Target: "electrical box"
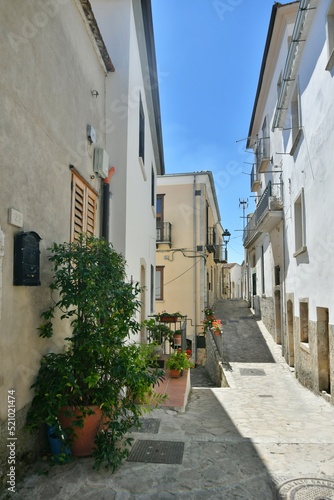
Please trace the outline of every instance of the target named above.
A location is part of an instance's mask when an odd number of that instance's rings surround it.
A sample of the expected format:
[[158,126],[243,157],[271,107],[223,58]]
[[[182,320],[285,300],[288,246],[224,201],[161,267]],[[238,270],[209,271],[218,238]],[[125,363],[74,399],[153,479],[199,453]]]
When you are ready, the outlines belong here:
[[41,239],[37,232],[23,232],[19,233],[14,236],[14,272],[13,283],[14,285],[33,286],[40,286],[40,254],[39,243]]
[[94,153],[94,170],[95,174],[104,179],[108,176],[109,168],[109,157],[106,151],[102,148],[95,148]]

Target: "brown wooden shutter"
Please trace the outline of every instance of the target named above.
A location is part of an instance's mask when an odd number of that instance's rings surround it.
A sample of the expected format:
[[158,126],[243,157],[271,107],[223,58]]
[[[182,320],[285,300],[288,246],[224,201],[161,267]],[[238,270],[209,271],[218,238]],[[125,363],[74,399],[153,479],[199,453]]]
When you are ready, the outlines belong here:
[[71,240],[76,241],[81,233],[86,233],[91,235],[95,235],[96,223],[96,217],[97,195],[80,177],[73,173],[72,180],[72,209]]

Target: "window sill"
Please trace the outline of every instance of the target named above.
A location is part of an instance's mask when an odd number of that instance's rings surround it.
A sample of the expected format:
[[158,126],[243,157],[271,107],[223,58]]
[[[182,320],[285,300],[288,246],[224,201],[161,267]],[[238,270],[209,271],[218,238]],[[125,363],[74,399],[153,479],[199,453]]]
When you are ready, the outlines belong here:
[[325,68],[326,70],[331,71],[334,65],[334,47],[330,55],[329,59]]
[[147,177],[146,172],[145,165],[142,157],[139,157],[139,163],[142,173],[144,180],[145,181],[147,181]]
[[303,351],[309,354],[310,354],[310,352],[309,343],[307,342],[300,342],[300,346]]
[[303,253],[307,251],[307,246],[303,246],[297,250],[293,255],[294,258],[295,256],[295,258],[302,254]]

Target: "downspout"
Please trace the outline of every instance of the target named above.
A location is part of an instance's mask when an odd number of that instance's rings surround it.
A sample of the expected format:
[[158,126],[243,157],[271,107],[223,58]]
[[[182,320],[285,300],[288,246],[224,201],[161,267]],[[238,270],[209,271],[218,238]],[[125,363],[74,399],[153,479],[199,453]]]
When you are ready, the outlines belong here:
[[[194,335],[194,346],[193,351],[195,354],[194,358],[196,363],[197,359],[197,338],[196,334],[197,322],[197,265],[195,265],[193,269],[194,277]],[[194,174],[193,187],[193,237],[194,251],[196,251],[197,245],[197,227],[196,204],[196,174]]]
[[102,196],[103,200],[102,211],[102,236],[105,240],[109,242],[109,236],[110,214],[110,182],[113,175],[115,171],[115,167],[110,167],[108,175],[103,181],[102,191],[103,190]]

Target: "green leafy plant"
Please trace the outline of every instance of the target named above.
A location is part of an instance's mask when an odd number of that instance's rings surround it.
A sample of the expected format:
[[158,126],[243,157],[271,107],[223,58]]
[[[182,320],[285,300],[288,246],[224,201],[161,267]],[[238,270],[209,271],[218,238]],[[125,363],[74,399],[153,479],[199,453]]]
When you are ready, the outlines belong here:
[[173,338],[173,334],[174,334],[173,330],[163,323],[156,323],[154,319],[150,318],[149,320],[144,320],[144,324],[146,327],[148,334],[149,341],[155,343],[159,345],[163,344],[167,341],[171,342]]
[[188,357],[186,352],[183,352],[183,351],[179,349],[170,355],[166,361],[166,368],[168,368],[174,370],[182,370],[192,368],[193,364]]
[[72,333],[65,339],[64,352],[47,354],[42,357],[40,369],[33,387],[35,394],[27,418],[27,426],[32,430],[39,428],[42,424],[54,425],[57,421],[60,409],[65,406],[79,408],[83,415],[76,420],[76,426],[82,426],[84,415],[90,412],[86,405],[97,405],[103,410],[106,424],[96,438],[95,467],[105,465],[115,470],[128,453],[129,438],[126,434],[131,427],[140,425],[141,406],[135,403],[137,395],[162,380],[163,371],[152,364],[150,357],[144,355],[141,346],[127,342],[130,332],[139,332],[140,326],[135,316],[140,306],[138,285],[126,282],[125,262],[122,256],[116,252],[107,241],[90,236],[81,236],[79,240],[73,243],[54,244],[51,249],[50,261],[53,265],[54,276],[50,286],[54,303],[42,314],[43,322],[39,328],[40,337],[50,338],[55,330],[61,329],[62,322],[56,321],[60,311],[60,319],[70,327]]

